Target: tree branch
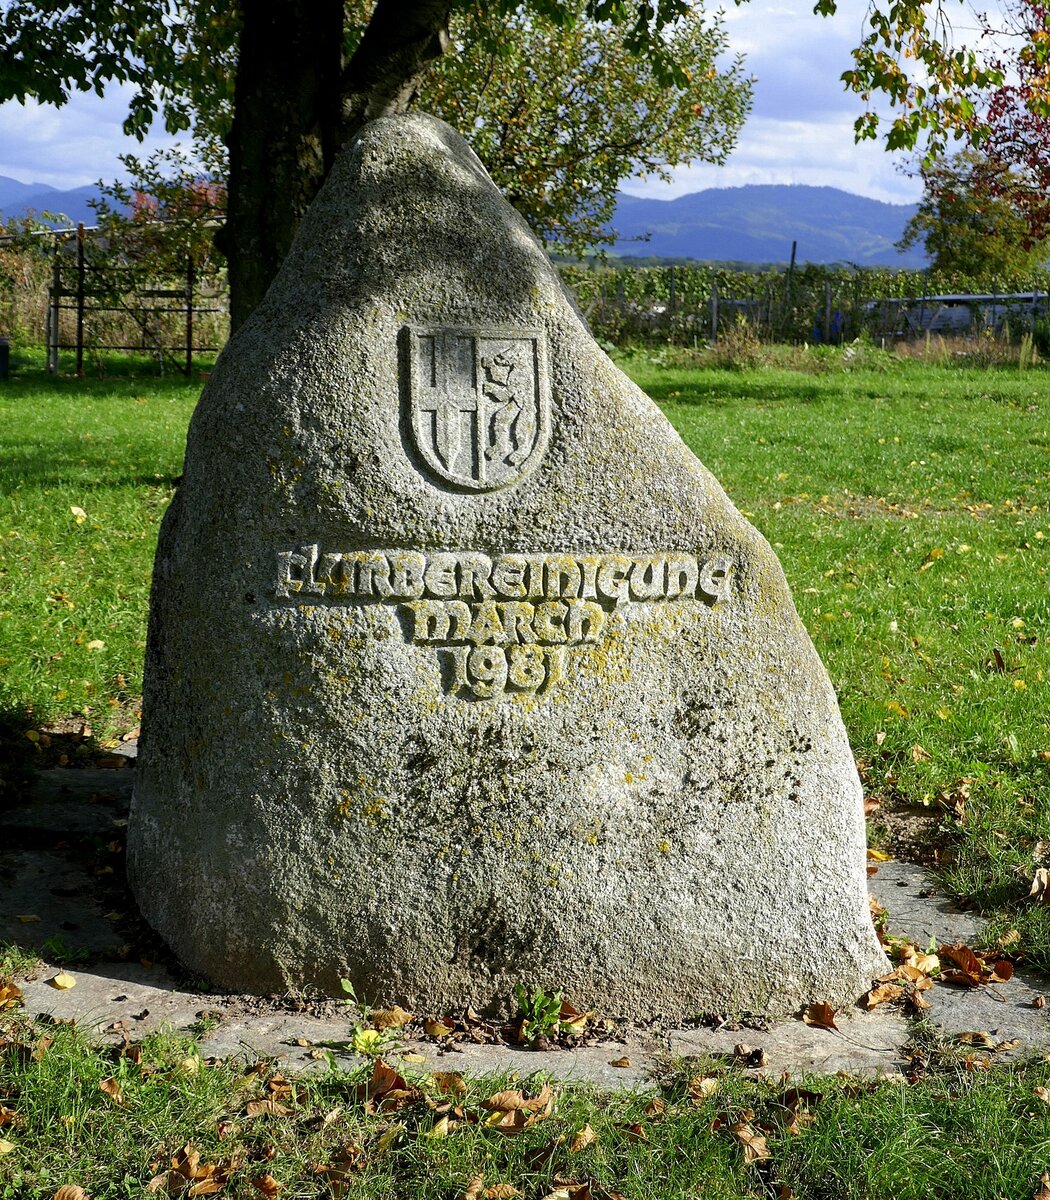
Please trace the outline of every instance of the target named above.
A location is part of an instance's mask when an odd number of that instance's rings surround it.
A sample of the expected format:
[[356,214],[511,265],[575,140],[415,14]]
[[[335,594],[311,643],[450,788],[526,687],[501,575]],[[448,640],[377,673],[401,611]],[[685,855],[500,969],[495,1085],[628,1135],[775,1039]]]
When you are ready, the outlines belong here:
[[447,27],[451,5],[449,0],[379,0],[358,46],[342,75],[342,137],[349,138],[367,121],[406,110],[427,67],[444,53],[448,45]]

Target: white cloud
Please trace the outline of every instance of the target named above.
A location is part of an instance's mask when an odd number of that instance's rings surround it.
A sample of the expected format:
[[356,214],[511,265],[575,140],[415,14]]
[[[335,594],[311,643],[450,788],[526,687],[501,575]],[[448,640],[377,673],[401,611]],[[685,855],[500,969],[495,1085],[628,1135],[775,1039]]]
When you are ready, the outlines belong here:
[[122,171],[118,156],[125,153],[145,155],[155,149],[174,145],[179,139],[166,134],[161,126],[142,143],[124,134],[121,125],[127,111],[131,89],[114,85],[108,88],[105,97],[75,93],[61,109],[31,101],[22,104],[12,101],[0,104],[0,173],[28,183],[37,181],[63,190],[119,177]]
[[[728,7],[724,14],[732,50],[747,53],[746,68],[757,77],[754,108],[728,165],[720,168],[700,165],[678,169],[670,186],[654,180],[630,182],[625,189],[635,194],[671,197],[702,188],[757,183],[795,183],[834,187],[902,204],[916,200],[922,191],[917,182],[898,173],[907,156],[889,154],[876,142],[854,143],[852,124],[863,108],[860,98],[845,91],[839,77],[851,65],[850,52],[863,35],[869,0],[839,0],[839,12],[829,19],[812,13],[812,0],[752,0]],[[77,93],[63,109],[10,102],[0,106],[0,174],[66,188],[120,175],[119,153],[142,153],[177,141],[159,131],[142,146],[120,130],[131,89],[113,86],[102,99]],[[963,36],[973,38],[977,23],[966,3],[947,4],[949,15],[956,9],[955,29]],[[999,0],[979,0],[994,12]]]
[[750,120],[726,166],[719,167],[701,164],[675,169],[670,185],[654,180],[632,180],[622,189],[632,194],[669,199],[704,188],[741,186],[748,184],[798,184],[833,187],[892,203],[914,203],[921,195],[921,184],[916,179],[904,176],[895,167],[908,161],[905,156],[888,154],[879,142],[854,143],[851,115],[820,120],[758,117]]

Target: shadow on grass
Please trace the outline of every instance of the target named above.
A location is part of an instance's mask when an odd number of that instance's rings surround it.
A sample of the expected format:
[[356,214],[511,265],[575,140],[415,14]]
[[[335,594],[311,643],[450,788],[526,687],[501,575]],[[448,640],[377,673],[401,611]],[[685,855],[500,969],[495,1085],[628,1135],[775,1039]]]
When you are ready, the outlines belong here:
[[788,402],[807,404],[830,400],[833,394],[828,389],[807,381],[804,377],[785,386],[781,381],[772,382],[761,375],[741,372],[698,384],[692,381],[684,385],[680,382],[671,381],[647,384],[642,388],[659,404],[722,408],[744,403],[750,407]]

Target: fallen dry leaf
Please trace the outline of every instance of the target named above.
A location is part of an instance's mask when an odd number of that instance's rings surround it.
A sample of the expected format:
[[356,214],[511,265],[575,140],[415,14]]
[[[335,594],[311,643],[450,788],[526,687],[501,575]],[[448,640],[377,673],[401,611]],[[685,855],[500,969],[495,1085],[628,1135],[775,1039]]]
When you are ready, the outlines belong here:
[[112,1099],[114,1103],[120,1106],[124,1104],[124,1099],[120,1085],[114,1077],[110,1077],[100,1081],[98,1086],[101,1091]]
[[598,1139],[597,1135],[588,1122],[576,1135],[571,1142],[570,1148],[571,1152],[578,1153],[595,1143]]
[[549,1084],[543,1084],[537,1096],[530,1098],[520,1091],[508,1090],[498,1092],[482,1102],[484,1107],[503,1112],[509,1112],[521,1110],[536,1113],[546,1109],[546,1116],[552,1110],[554,1094]]
[[743,1148],[745,1163],[750,1163],[770,1158],[771,1154],[765,1137],[755,1131],[753,1127],[747,1122],[739,1122],[729,1127],[729,1131],[737,1140]]
[[424,1022],[424,1030],[428,1035],[438,1039],[447,1037],[455,1031],[455,1024],[448,1018],[439,1019],[431,1018],[427,1018]]
[[628,1139],[638,1141],[648,1141],[648,1136],[645,1128],[640,1122],[627,1125],[618,1126],[620,1130]]
[[625,1056],[615,1060],[610,1061],[609,1065],[615,1068],[628,1068],[632,1066],[631,1059]]
[[1039,1187],[1033,1196],[1033,1200],[1050,1200],[1050,1174],[1043,1173],[1040,1178]]
[[991,1037],[987,1031],[971,1031],[961,1033],[956,1036],[956,1040],[961,1044],[981,1048],[994,1048],[996,1044],[995,1039]]
[[62,1185],[54,1194],[53,1200],[90,1200],[87,1192],[81,1187],[77,1185]]
[[251,1180],[251,1186],[261,1193],[264,1197],[271,1198],[277,1196],[283,1189],[284,1185],[280,1183],[271,1175],[267,1173],[255,1178]]
[[462,1096],[466,1094],[467,1089],[462,1073],[453,1071],[438,1071],[433,1073],[431,1077],[441,1093],[456,1096]]
[[1029,896],[1036,899],[1042,903],[1050,903],[1050,870],[1042,866],[1035,871],[1030,887]]
[[411,1021],[415,1015],[396,1005],[389,1009],[376,1010],[371,1013],[371,1022],[378,1031],[403,1027]]
[[651,1099],[647,1104],[644,1110],[645,1115],[651,1118],[661,1116],[665,1112],[666,1106],[666,1102],[662,1097],[656,1096]]
[[458,1122],[450,1120],[449,1115],[444,1115],[438,1120],[430,1131],[425,1136],[433,1138],[440,1138],[447,1137],[451,1130],[455,1128]]
[[863,998],[865,1008],[870,1011],[879,1005],[900,998],[904,991],[902,986],[887,982],[872,988]]
[[76,983],[75,977],[65,972],[60,972],[47,981],[49,985],[58,990],[67,990],[75,987]]
[[968,987],[979,987],[986,979],[984,965],[971,948],[962,944],[946,946],[938,946],[938,954],[941,959],[947,959],[954,964],[955,969],[942,970],[942,977],[945,982],[958,983]]
[[281,1117],[289,1116],[292,1110],[273,1097],[260,1100],[247,1102],[246,1109],[247,1116],[252,1118],[264,1116]]
[[810,1004],[803,1013],[803,1021],[808,1025],[833,1030],[838,1029],[834,1019],[837,1011],[826,1001],[821,1001]]
[[696,1075],[689,1080],[688,1093],[695,1106],[700,1106],[719,1089],[719,1080],[713,1076],[703,1075]]
[[23,993],[16,985],[8,983],[0,986],[0,1011],[15,1007],[23,1002]]
[[0,1157],[11,1153],[16,1149],[16,1145],[12,1142],[6,1139],[0,1139]]
[[484,1187],[484,1183],[483,1176],[477,1175],[472,1178],[468,1184],[462,1195],[461,1200],[479,1200],[483,1193]]
[[523,1194],[520,1190],[512,1185],[504,1183],[500,1183],[492,1186],[485,1189],[483,1193],[485,1200],[515,1200]]

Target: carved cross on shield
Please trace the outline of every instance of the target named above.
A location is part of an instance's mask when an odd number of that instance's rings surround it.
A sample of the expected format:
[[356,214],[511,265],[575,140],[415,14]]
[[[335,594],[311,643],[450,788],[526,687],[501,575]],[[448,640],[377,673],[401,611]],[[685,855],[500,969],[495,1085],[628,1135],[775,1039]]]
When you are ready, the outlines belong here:
[[411,329],[407,331],[409,369],[407,429],[414,449],[432,473],[445,482],[473,491],[490,491],[515,484],[535,468],[546,449],[551,421],[545,336],[540,330]]

